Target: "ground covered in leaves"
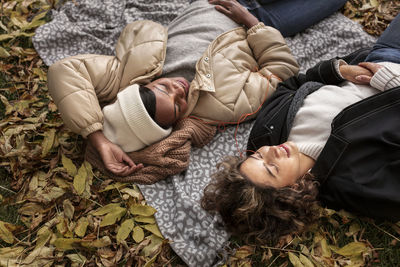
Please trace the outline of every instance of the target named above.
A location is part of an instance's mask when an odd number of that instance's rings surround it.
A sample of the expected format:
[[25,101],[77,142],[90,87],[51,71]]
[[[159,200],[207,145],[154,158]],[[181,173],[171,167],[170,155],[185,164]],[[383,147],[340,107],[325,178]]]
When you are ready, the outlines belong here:
[[[82,159],[82,139],[65,129],[54,105],[48,95],[46,84],[46,67],[34,49],[31,40],[35,29],[50,20],[49,11],[63,3],[57,0],[23,0],[9,1],[1,0],[0,39],[0,186],[0,266],[178,266],[184,264],[172,251],[156,226],[153,215],[156,211],[146,203],[136,185],[117,183],[103,176]],[[234,251],[225,264],[229,266],[362,266],[368,265],[397,266],[400,262],[400,223],[377,222],[367,218],[358,218],[346,212],[321,209],[321,220],[308,232],[300,236],[291,236],[273,246],[247,246],[233,240],[232,245]],[[368,33],[379,36],[400,9],[400,1],[368,0],[350,0],[345,7],[342,13],[362,24]]]

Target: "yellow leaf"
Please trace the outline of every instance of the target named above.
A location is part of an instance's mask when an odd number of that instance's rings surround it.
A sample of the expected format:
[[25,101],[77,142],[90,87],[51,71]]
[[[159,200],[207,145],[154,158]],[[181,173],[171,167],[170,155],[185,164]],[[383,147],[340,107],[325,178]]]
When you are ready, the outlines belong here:
[[62,250],[70,250],[78,247],[81,240],[82,239],[72,238],[59,238],[55,240],[53,244],[57,249]]
[[243,246],[236,250],[235,257],[239,259],[243,259],[253,254],[254,254],[254,247],[248,246]]
[[79,254],[69,254],[65,256],[71,260],[71,262],[81,264],[78,266],[84,266],[85,262],[86,264],[87,258],[81,254],[77,253]]
[[0,58],[6,58],[10,56],[10,53],[4,48],[0,46]]
[[90,213],[95,216],[99,216],[104,215],[113,211],[117,208],[120,208],[120,205],[117,203],[111,203],[98,209],[94,212]]
[[153,208],[153,207],[145,205],[144,205],[135,204],[130,206],[130,210],[131,214],[145,216],[150,216],[156,213],[156,209]]
[[292,263],[294,267],[304,267],[304,266],[301,262],[299,258],[293,253],[292,252],[288,252],[289,259],[291,263]]
[[52,233],[49,229],[48,227],[44,226],[38,231],[37,235],[37,239],[35,249],[42,247],[51,239]]
[[112,184],[111,184],[107,186],[102,190],[98,191],[100,192],[103,192],[115,189],[120,189],[126,186],[128,184],[124,183],[117,182]]
[[47,81],[47,76],[46,74],[42,69],[38,68],[33,68],[32,70],[34,74],[36,74],[39,78],[39,80],[46,81]]
[[14,241],[14,237],[12,233],[7,227],[8,223],[1,221],[0,222],[0,239],[1,239],[7,243],[12,244]]
[[157,225],[155,224],[147,224],[149,225],[145,225],[144,228],[145,229],[149,231],[155,235],[161,238],[164,238],[161,233]]
[[331,253],[331,249],[329,247],[325,238],[322,238],[320,242],[322,250],[322,256],[329,258],[330,258],[332,254]]
[[41,247],[34,250],[25,258],[21,264],[21,266],[51,266],[54,261],[54,255],[53,257],[54,248],[45,247]]
[[134,219],[137,222],[147,223],[152,224],[156,223],[154,216],[146,217],[148,216],[135,216]]
[[[24,249],[24,247],[3,247],[5,248],[0,248],[0,260],[4,259],[17,258],[23,253]],[[1,267],[1,263],[0,265]]]
[[63,166],[67,171],[67,173],[71,176],[75,176],[77,172],[77,168],[76,167],[72,161],[72,160],[67,157],[63,154],[62,155],[62,162]]
[[3,41],[9,39],[14,38],[14,35],[10,34],[0,34],[0,41]]
[[94,240],[95,241],[83,241],[82,240],[81,245],[88,248],[100,248],[108,246],[112,244],[111,239],[107,236],[103,236],[102,238]]
[[140,243],[144,238],[144,233],[143,229],[139,226],[136,226],[133,228],[132,237],[135,241],[136,243]]
[[100,224],[100,227],[108,226],[113,224],[120,220],[125,214],[127,209],[120,207],[118,208],[117,208],[113,211],[107,214],[103,219]]
[[306,267],[314,267],[314,265],[307,257],[302,254],[300,254],[299,258],[302,264]]
[[148,261],[146,263],[144,266],[145,267],[152,267],[153,265],[153,264],[157,258],[157,257],[161,251],[160,251],[157,253]]
[[370,0],[370,2],[371,6],[376,7],[380,6],[379,5],[379,4],[378,0]]
[[126,239],[129,235],[131,231],[132,231],[134,227],[134,223],[133,219],[126,219],[121,225],[117,233],[116,238],[118,244],[122,241]]
[[87,227],[89,224],[88,218],[84,217],[79,218],[79,219],[75,228],[74,231],[77,236],[82,237],[85,235],[87,228]]
[[360,225],[358,223],[354,222],[350,225],[349,230],[346,234],[347,236],[351,236],[357,234],[361,229]]
[[44,134],[44,139],[42,145],[42,157],[45,157],[50,150],[53,146],[55,138],[55,135],[56,129],[52,128]]
[[[78,195],[86,195],[87,197],[87,194],[84,194],[87,188],[86,184],[87,186],[88,181],[87,181],[89,177],[86,166],[85,167],[85,162],[84,162],[79,169],[77,174],[76,174],[74,178],[73,185]],[[90,197],[90,192],[89,195]]]
[[73,219],[74,211],[75,210],[74,207],[69,199],[65,199],[63,202],[63,206],[64,212],[65,217],[71,220]]
[[354,257],[359,255],[364,252],[368,251],[368,248],[365,243],[359,242],[352,242],[337,250],[333,250],[338,254],[348,257]]
[[148,257],[150,256],[158,250],[162,244],[162,239],[158,237],[155,235],[151,235],[149,238],[150,242],[151,243],[142,249],[141,254],[144,254],[144,256]]
[[14,111],[14,109],[12,105],[10,105],[7,99],[7,98],[2,95],[0,95],[0,98],[2,102],[5,106],[6,108],[5,115],[7,115]]
[[141,195],[139,190],[137,187],[133,189],[131,188],[124,188],[120,190],[122,191],[120,192],[125,193],[133,197],[134,198],[140,198],[140,194]]

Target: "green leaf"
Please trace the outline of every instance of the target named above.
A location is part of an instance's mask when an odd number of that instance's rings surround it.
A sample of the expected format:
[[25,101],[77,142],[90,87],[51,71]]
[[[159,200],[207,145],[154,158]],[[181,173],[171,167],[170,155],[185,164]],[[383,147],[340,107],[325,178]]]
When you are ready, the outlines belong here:
[[118,244],[122,241],[126,239],[129,235],[133,229],[134,227],[134,220],[132,219],[126,219],[121,225],[117,233],[116,238]]
[[155,235],[161,238],[164,238],[161,233],[157,225],[155,224],[147,224],[149,225],[145,225],[144,228],[145,229],[149,231]]
[[140,243],[144,238],[144,233],[143,229],[139,226],[136,226],[133,228],[132,237],[135,241],[136,243]]
[[150,216],[156,213],[156,209],[153,208],[153,207],[145,205],[144,205],[135,204],[130,206],[130,213],[136,215],[146,216]]
[[73,164],[72,160],[68,158],[63,154],[62,155],[62,162],[63,166],[67,171],[67,173],[71,176],[75,176],[77,173],[77,169],[75,165]]

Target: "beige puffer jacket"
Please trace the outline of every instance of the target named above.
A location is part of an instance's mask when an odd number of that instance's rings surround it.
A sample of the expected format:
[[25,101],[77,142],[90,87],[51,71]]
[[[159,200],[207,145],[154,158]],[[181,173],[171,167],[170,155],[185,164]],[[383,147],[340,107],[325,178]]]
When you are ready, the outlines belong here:
[[[188,110],[186,115],[191,115],[209,121],[235,122],[244,114],[254,112],[262,103],[266,95],[271,95],[279,81],[298,73],[298,65],[291,53],[279,31],[260,23],[247,31],[242,28],[236,28],[221,35],[213,41],[196,65],[196,75],[190,86],[188,100]],[[166,52],[167,30],[161,25],[151,21],[139,21],[128,24],[121,34],[116,46],[116,56],[92,55],[82,55],[70,57],[57,62],[49,68],[48,77],[48,85],[49,91],[66,125],[74,132],[80,134],[84,137],[93,132],[102,129],[103,120],[102,107],[114,101],[118,92],[133,83],[146,84],[161,74]]]

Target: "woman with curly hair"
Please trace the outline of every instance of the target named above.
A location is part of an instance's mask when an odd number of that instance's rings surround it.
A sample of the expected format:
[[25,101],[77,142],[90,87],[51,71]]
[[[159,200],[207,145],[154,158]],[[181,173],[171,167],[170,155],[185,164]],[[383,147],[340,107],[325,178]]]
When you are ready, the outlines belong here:
[[202,205],[206,210],[219,213],[229,231],[251,243],[262,243],[274,241],[285,235],[305,231],[319,216],[318,202],[335,209],[342,208],[371,217],[394,220],[400,220],[400,181],[397,176],[400,171],[400,120],[398,115],[400,111],[400,48],[397,36],[400,31],[400,14],[391,25],[380,38],[372,50],[365,49],[357,51],[341,59],[337,58],[320,63],[303,74],[289,79],[279,85],[275,93],[264,104],[251,131],[248,142],[248,158],[227,157],[219,166],[212,182],[205,188]]

